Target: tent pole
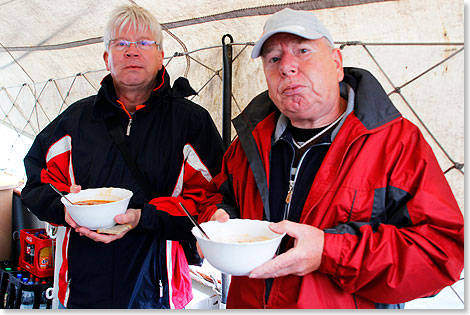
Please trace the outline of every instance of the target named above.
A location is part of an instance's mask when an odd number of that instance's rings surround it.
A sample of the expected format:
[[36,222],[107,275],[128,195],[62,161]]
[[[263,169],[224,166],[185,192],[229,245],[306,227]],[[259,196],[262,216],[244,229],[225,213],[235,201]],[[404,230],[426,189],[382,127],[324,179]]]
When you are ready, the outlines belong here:
[[[232,83],[232,48],[233,38],[230,34],[226,34],[222,37],[223,51],[223,104],[222,111],[222,138],[226,149],[230,146],[231,140],[231,105]],[[226,45],[225,40],[227,36],[230,40],[230,43]]]
[[[223,51],[223,96],[222,119],[222,137],[226,149],[230,146],[231,140],[231,105],[232,83],[232,49],[233,37],[229,34],[227,34],[222,37]],[[226,309],[228,290],[231,278],[229,274],[221,273],[221,300],[219,305],[220,309]],[[225,40],[228,36],[230,43],[226,45]]]

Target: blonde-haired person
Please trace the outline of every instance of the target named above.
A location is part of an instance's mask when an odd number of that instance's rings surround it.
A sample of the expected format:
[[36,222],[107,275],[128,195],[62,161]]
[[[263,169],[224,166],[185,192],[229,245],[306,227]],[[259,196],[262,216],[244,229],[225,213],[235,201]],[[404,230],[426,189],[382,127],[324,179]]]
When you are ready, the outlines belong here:
[[[170,78],[163,65],[162,34],[160,25],[149,11],[135,5],[125,5],[114,10],[106,27],[104,38],[105,50],[103,56],[109,74],[103,78],[98,93],[73,104],[48,125],[36,138],[25,160],[28,181],[22,192],[23,203],[40,219],[53,224],[66,226],[66,236],[61,248],[63,259],[59,272],[58,295],[61,307],[70,308],[183,308],[192,298],[191,282],[187,260],[179,242],[193,241],[190,222],[178,206],[181,201],[192,214],[197,215],[194,201],[213,176],[219,172],[223,148],[222,140],[208,112],[201,107],[184,98],[194,92],[185,78],[179,78],[170,87]],[[67,213],[49,182],[64,192],[76,192],[81,189],[99,187],[122,187],[132,191],[133,195],[126,213],[115,217],[115,222],[131,228],[117,234],[101,234],[78,225]],[[124,156],[135,162],[137,171],[132,171]],[[123,143],[127,146],[127,154],[120,151]]]
[[163,37],[161,25],[149,11],[139,6],[132,5],[130,6],[122,6],[118,7],[112,11],[109,19],[105,26],[103,41],[105,46],[105,50],[108,50],[110,41],[116,38],[118,33],[122,31],[125,26],[129,26],[139,33],[144,33],[148,30],[152,35],[152,39],[156,41],[156,43],[160,50],[163,50]]

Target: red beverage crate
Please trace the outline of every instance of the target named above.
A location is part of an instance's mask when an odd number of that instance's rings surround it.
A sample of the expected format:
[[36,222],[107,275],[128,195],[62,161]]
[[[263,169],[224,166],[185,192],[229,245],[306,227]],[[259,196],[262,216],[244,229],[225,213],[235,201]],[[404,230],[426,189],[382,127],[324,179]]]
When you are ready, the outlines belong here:
[[[24,229],[20,231],[20,235],[21,251],[19,259],[19,265],[32,274],[37,277],[52,277],[54,274],[54,265],[53,261],[54,257],[53,246],[55,241],[47,236],[45,233],[45,229]],[[40,264],[40,254],[43,249],[50,252],[49,262],[45,268],[43,260]],[[34,235],[37,232],[42,232],[43,230],[45,236],[38,237]],[[33,248],[34,255],[31,255],[31,248]]]

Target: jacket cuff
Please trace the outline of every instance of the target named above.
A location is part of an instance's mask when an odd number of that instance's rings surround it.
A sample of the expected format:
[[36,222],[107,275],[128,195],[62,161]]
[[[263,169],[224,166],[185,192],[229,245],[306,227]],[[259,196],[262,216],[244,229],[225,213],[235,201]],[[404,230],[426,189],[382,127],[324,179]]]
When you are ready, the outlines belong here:
[[202,212],[200,213],[199,214],[197,219],[198,223],[203,223],[209,221],[210,221],[210,219],[218,209],[219,208],[215,205],[212,205],[208,207]]
[[60,226],[70,227],[70,226],[65,220],[65,208],[64,204],[60,201],[60,197],[53,201],[52,206],[56,208],[57,210],[57,216],[55,222],[49,222],[57,225]]
[[141,210],[141,214],[139,222],[136,227],[136,229],[153,230],[155,230],[158,222],[158,217],[156,214],[156,207],[153,205],[146,203],[145,203],[142,208]]
[[340,263],[340,259],[344,237],[342,234],[324,233],[324,247],[322,255],[322,258],[320,266],[319,271],[326,274],[335,275],[337,272]]

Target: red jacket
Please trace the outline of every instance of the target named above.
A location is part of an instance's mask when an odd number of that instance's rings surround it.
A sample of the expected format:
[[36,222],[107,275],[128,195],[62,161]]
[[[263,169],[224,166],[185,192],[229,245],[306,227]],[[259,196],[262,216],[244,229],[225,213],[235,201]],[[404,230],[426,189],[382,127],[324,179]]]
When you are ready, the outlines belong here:
[[[227,304],[227,308],[378,308],[431,295],[459,279],[464,264],[464,224],[462,214],[434,154],[417,127],[400,115],[374,77],[363,69],[345,68],[345,80],[355,91],[354,109],[346,118],[334,139],[311,186],[300,217],[300,223],[314,226],[324,230],[325,238],[321,264],[318,270],[302,277],[290,275],[274,279],[267,303],[265,303],[265,280],[245,277],[232,277]],[[269,219],[267,208],[269,193],[270,156],[273,132],[276,126],[276,109],[265,92],[256,98],[234,122],[239,136],[232,144],[224,156],[222,172],[214,178],[212,194],[198,220],[207,222],[218,207],[243,218]],[[292,239],[287,247],[294,246]]]

